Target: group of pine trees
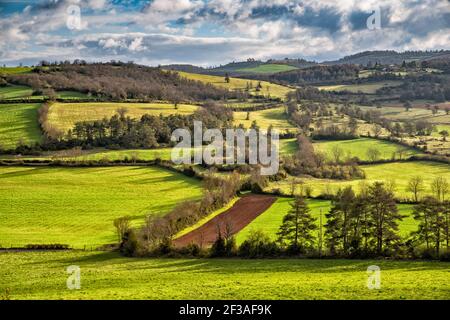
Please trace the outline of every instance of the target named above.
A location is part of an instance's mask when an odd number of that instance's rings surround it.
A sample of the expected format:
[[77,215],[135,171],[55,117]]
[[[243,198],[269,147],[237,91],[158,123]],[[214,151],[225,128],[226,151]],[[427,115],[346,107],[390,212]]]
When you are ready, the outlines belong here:
[[393,193],[379,181],[355,194],[351,187],[340,190],[332,202],[331,210],[325,214],[326,223],[317,223],[316,219],[312,216],[304,198],[300,196],[296,196],[291,204],[291,209],[284,218],[278,233],[279,243],[291,252],[308,253],[326,252],[328,256],[347,257],[389,256],[396,257],[416,257],[421,250],[423,257],[438,257],[445,251],[448,256],[449,249],[450,202],[445,200],[427,196],[413,208],[413,217],[418,223],[418,228],[409,234],[406,238],[400,234],[399,224],[405,216],[400,215]]

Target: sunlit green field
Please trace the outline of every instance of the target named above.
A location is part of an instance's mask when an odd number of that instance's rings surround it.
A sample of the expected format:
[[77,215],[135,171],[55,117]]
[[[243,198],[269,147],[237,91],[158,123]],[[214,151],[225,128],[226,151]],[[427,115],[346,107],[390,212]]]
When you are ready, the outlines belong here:
[[[288,118],[285,112],[285,107],[277,107],[279,108],[268,109],[259,111],[245,112],[237,111],[233,113],[234,120],[234,124],[238,125],[242,124],[245,128],[249,128],[254,120],[261,129],[267,129],[271,124],[275,130],[276,129],[282,132],[290,130],[291,131],[295,131],[297,130],[292,124],[288,122]],[[247,121],[247,113],[249,117]]]
[[298,69],[296,67],[284,64],[266,64],[256,67],[248,68],[244,68],[236,70],[237,71],[243,72],[258,73],[267,74],[280,72],[294,70]]
[[33,243],[63,243],[78,247],[99,245],[116,241],[113,220],[119,216],[130,215],[136,224],[142,223],[146,215],[151,214],[159,215],[165,213],[177,204],[185,200],[198,198],[201,194],[200,182],[176,173],[155,167],[93,167],[89,168],[35,167],[0,167],[0,212],[1,216],[0,231],[0,246],[21,246]]
[[[244,260],[238,259],[141,259],[120,257],[117,253],[71,251],[73,252],[0,252],[0,297],[8,289],[7,298],[14,299],[450,299],[450,264],[442,262],[371,260],[335,260],[289,259]],[[81,290],[67,290],[67,275],[66,268],[71,265],[80,266]],[[378,265],[381,270],[381,288],[369,290],[367,286],[368,278],[367,268],[372,265]]]
[[403,159],[407,158],[413,155],[419,154],[420,152],[412,148],[405,147],[392,142],[368,138],[359,138],[361,139],[334,141],[326,141],[313,143],[315,150],[324,153],[328,159],[334,159],[333,152],[337,147],[342,153],[341,160],[348,158],[357,157],[361,160],[369,160],[370,158],[367,152],[371,149],[376,149],[379,151],[379,155],[378,159],[390,159],[394,158],[398,159],[400,156],[400,152]]
[[18,74],[32,72],[30,71],[34,68],[30,67],[23,67],[17,66],[19,67],[0,67],[0,74]]
[[379,89],[385,87],[392,87],[401,85],[402,81],[381,81],[383,82],[368,83],[362,84],[338,85],[318,86],[318,89],[328,91],[335,91],[339,92],[344,91],[348,91],[354,93],[360,92],[364,93],[373,94]]
[[[314,196],[328,192],[335,193],[339,188],[343,188],[347,186],[352,186],[355,190],[359,190],[361,183],[370,184],[377,181],[382,182],[393,182],[395,186],[395,195],[399,198],[411,199],[413,195],[405,190],[410,179],[415,176],[421,176],[424,181],[425,190],[421,195],[431,194],[431,182],[437,177],[445,177],[450,184],[450,165],[441,163],[425,161],[417,161],[415,162],[400,162],[371,165],[363,165],[359,167],[366,172],[366,179],[360,179],[347,181],[343,180],[335,180],[311,178],[306,177],[298,179],[304,182],[304,184],[312,187]],[[267,190],[278,188],[288,195],[290,188],[290,179],[271,183]]]
[[291,155],[295,153],[298,149],[297,139],[295,138],[292,138],[288,139],[280,139],[279,144],[279,151],[281,155]]
[[0,87],[0,99],[14,99],[27,97],[40,99],[43,98],[38,96],[36,97],[31,97],[33,92],[31,88],[26,86],[14,85],[7,85],[9,86]]
[[75,123],[81,121],[88,121],[101,120],[106,117],[109,118],[116,114],[118,109],[125,108],[127,111],[126,115],[134,118],[138,118],[145,114],[148,114],[158,116],[161,114],[165,115],[176,114],[190,114],[197,110],[198,106],[181,104],[176,107],[172,104],[144,103],[93,103],[55,103],[51,105],[48,116],[49,123],[58,129],[64,132],[74,127]]
[[0,104],[0,146],[7,149],[16,147],[19,142],[23,142],[24,144],[28,144],[40,141],[41,135],[38,120],[38,111],[40,104],[27,103],[25,104]]
[[260,95],[262,94],[267,95],[269,94],[274,97],[278,97],[284,99],[287,93],[294,91],[294,89],[264,81],[261,81],[262,88],[260,92],[256,92],[255,89],[259,81],[246,79],[234,78],[231,77],[229,83],[225,82],[225,78],[224,77],[208,75],[190,73],[184,72],[177,72],[182,76],[186,78],[212,84],[213,85],[231,90],[240,89],[244,90],[247,86],[247,83],[252,85],[253,89],[249,91],[252,94],[256,94]]
[[[33,91],[30,87],[26,86],[16,85],[9,85],[4,87],[0,87],[0,100],[26,99],[30,101],[40,101],[47,97],[40,95],[32,95]],[[89,96],[83,93],[74,91],[56,91],[56,97],[60,99],[70,100],[85,99],[89,99]]]
[[[291,198],[278,198],[276,202],[266,211],[259,216],[243,229],[238,234],[236,238],[237,243],[239,244],[246,240],[246,239],[252,231],[261,230],[273,240],[277,239],[277,233],[282,223],[283,218],[291,208],[290,204],[293,199]],[[313,217],[316,218],[316,223],[318,227],[320,224],[320,216],[322,213],[322,224],[326,224],[326,219],[325,214],[327,214],[331,207],[331,202],[327,200],[322,200],[310,199],[306,201]],[[399,204],[398,207],[399,212],[404,216],[406,216],[399,224],[400,233],[404,236],[408,236],[411,232],[416,230],[417,224],[411,215],[412,205],[403,204]],[[315,233],[318,235],[318,228]]]

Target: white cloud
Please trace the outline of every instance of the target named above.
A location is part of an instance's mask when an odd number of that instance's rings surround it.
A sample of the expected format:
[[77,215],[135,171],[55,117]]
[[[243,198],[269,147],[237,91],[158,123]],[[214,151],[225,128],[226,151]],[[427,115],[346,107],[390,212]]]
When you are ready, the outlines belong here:
[[[359,51],[381,49],[409,50],[426,49],[450,49],[450,4],[446,1],[434,0],[412,1],[369,0],[365,1],[353,0],[212,0],[205,2],[201,0],[154,0],[141,10],[128,11],[105,0],[59,0],[46,5],[31,5],[21,12],[0,18],[0,23],[2,59],[29,59],[34,55],[37,61],[47,56],[65,58],[68,47],[73,51],[69,54],[82,58],[132,60],[158,64],[164,61],[203,64],[215,64],[252,57],[263,59],[282,56],[328,59],[336,58]],[[364,28],[355,28],[351,19],[353,13],[370,13],[375,6],[380,6],[385,19],[382,30],[371,31]],[[67,30],[67,5],[77,3],[81,9],[82,30]],[[227,36],[215,36],[224,30]],[[59,52],[53,48],[65,48]]]

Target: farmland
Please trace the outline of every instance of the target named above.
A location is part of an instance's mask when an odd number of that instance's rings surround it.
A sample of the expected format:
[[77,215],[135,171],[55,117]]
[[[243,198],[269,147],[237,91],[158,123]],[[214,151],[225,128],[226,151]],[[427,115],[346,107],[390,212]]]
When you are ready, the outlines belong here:
[[161,114],[165,115],[176,114],[192,114],[198,107],[193,105],[179,104],[176,109],[173,104],[157,103],[71,103],[53,103],[50,108],[48,118],[49,123],[56,128],[64,132],[74,127],[75,122],[100,120],[111,117],[117,113],[118,109],[125,108],[127,117],[138,118],[145,114],[148,114],[158,116]]
[[41,104],[33,103],[29,103],[25,104],[0,104],[0,146],[4,148],[15,148],[17,144],[21,142],[25,144],[28,144],[40,141],[41,135],[37,118],[38,116],[38,110]]
[[[450,123],[450,115],[447,115],[444,110],[438,110],[436,114],[432,114],[432,112],[423,107],[423,104],[421,104],[422,107],[413,108],[408,111],[406,111],[404,107],[396,106],[386,106],[375,110],[380,111],[383,116],[389,119],[401,121],[420,120],[425,120],[438,124]],[[374,110],[374,107],[362,107],[363,110]]]
[[[426,189],[424,194],[431,194],[430,184],[432,180],[438,177],[443,177],[450,181],[450,169],[447,164],[425,161],[418,161],[414,162],[399,162],[371,165],[362,165],[361,168],[366,174],[366,178],[364,179],[346,181],[344,180],[334,180],[311,178],[300,179],[307,185],[312,186],[314,195],[318,195],[327,191],[336,192],[338,188],[342,188],[347,186],[351,186],[358,190],[362,182],[369,184],[377,181],[384,182],[390,182],[394,183],[395,188],[394,192],[398,198],[411,198],[411,194],[405,190],[408,182],[413,176],[422,176]],[[290,185],[288,181],[275,182],[270,185],[268,189],[279,188],[287,193]]]
[[[215,259],[133,259],[122,257],[116,253],[98,252],[67,251],[65,252],[0,252],[0,294],[8,287],[10,299],[295,299],[448,299],[450,290],[449,277],[449,263],[418,261],[358,260],[271,259],[265,260]],[[382,287],[378,290],[367,290],[367,267],[374,264],[380,267],[382,274]],[[68,290],[66,286],[67,275],[66,268],[70,265],[79,265],[81,272],[81,290]]]
[[2,215],[2,222],[0,226],[0,246],[21,246],[32,243],[63,243],[77,247],[102,245],[116,241],[112,222],[115,218],[126,215],[130,215],[136,224],[142,223],[145,216],[149,214],[161,215],[183,200],[196,199],[202,194],[198,180],[183,177],[175,173],[154,167],[124,167],[76,168],[16,167],[0,167],[0,211]]
[[33,67],[24,67],[18,66],[20,67],[0,67],[0,74],[19,74],[31,72],[32,68]]
[[361,84],[341,85],[319,86],[317,87],[321,90],[330,91],[335,91],[339,92],[346,91],[354,93],[360,92],[369,94],[373,94],[379,89],[386,87],[390,87],[397,86],[402,83],[398,81],[384,81],[382,82],[371,83],[365,84]]
[[[42,101],[45,97],[42,95],[33,95],[33,91],[31,87],[18,85],[9,85],[4,87],[0,87],[0,99],[4,100],[25,99],[31,101]],[[57,91],[56,94],[56,98],[61,99],[67,100],[88,99],[91,97],[83,93],[74,91]]]
[[[71,62],[42,61],[35,68],[0,68],[0,299],[450,299],[448,248],[450,153],[450,127],[449,62],[409,60],[401,65],[367,62],[367,51],[355,57],[348,56],[336,62],[285,58],[239,61],[218,61],[214,67],[206,58],[202,66],[164,61],[161,67],[115,60],[95,63],[79,60]],[[279,170],[265,177],[261,168],[264,158],[261,139],[257,151],[245,141],[247,149],[226,154],[242,155],[248,163],[221,164],[219,152],[211,152],[217,164],[191,156],[192,164],[172,163],[173,132],[178,128],[193,129],[198,121],[219,136],[228,129],[257,127],[264,131],[271,127],[281,133]],[[112,52],[146,50],[150,39],[112,39],[100,44]],[[81,266],[81,290],[66,290],[66,266]],[[367,266],[378,265],[382,271],[382,289],[367,290]],[[195,150],[204,150],[210,141],[198,141],[199,129],[181,138],[185,142],[199,142]],[[51,244],[67,244],[71,250],[53,251]],[[382,60],[389,56],[400,59],[394,52],[375,52]],[[333,206],[334,219],[328,225],[326,215]],[[415,194],[407,187],[417,176]],[[356,193],[338,191],[350,185]],[[216,146],[226,146],[213,136]],[[75,133],[66,134],[78,123]],[[419,54],[411,52],[398,55],[413,56]],[[253,164],[255,154],[261,163]],[[354,59],[362,64],[345,63]],[[295,201],[296,214],[290,210]],[[144,115],[154,116],[138,121]]]
[[284,86],[279,85],[264,81],[261,81],[262,88],[259,93],[255,91],[259,81],[246,79],[234,78],[231,77],[228,84],[223,77],[209,75],[188,73],[184,72],[178,72],[181,76],[186,78],[212,84],[212,85],[224,88],[231,90],[242,89],[242,90],[246,89],[248,83],[254,88],[249,92],[252,94],[263,94],[265,95],[269,94],[272,96],[284,99],[287,93],[293,91],[291,88]]
[[271,124],[275,130],[276,129],[282,132],[291,130],[296,132],[296,129],[288,120],[284,107],[276,108],[258,111],[254,111],[249,113],[245,112],[237,111],[233,113],[234,120],[234,124],[238,125],[242,124],[245,128],[249,128],[254,120],[258,126],[263,129],[267,129]]
[[236,70],[236,71],[243,72],[268,74],[273,73],[287,71],[294,70],[298,68],[289,65],[281,64],[265,64],[256,67],[248,68],[244,68]]
[[342,152],[345,158],[357,157],[361,160],[370,160],[369,158],[368,151],[372,149],[378,150],[379,154],[378,159],[386,159],[399,158],[399,154],[400,152],[403,159],[404,159],[421,153],[417,150],[399,145],[392,142],[368,138],[359,138],[359,139],[336,141],[317,142],[313,144],[316,151],[323,152],[329,159],[333,159],[333,150],[339,148]]

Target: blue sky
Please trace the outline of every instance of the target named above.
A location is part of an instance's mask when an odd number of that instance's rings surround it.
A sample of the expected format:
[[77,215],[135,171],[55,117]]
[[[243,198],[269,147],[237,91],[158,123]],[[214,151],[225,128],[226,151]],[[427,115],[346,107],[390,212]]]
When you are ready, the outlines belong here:
[[[21,63],[34,64],[41,60],[72,60],[77,58],[95,61],[123,60],[152,65],[175,63],[189,63],[208,66],[251,58],[261,59],[276,58],[304,58],[318,61],[329,60],[366,50],[425,50],[450,49],[450,2],[446,0],[396,0],[322,0],[159,0],[145,1],[135,0],[40,0],[36,1],[0,0],[0,63],[10,65]],[[375,11],[380,13],[381,29],[368,29],[366,21]]]

